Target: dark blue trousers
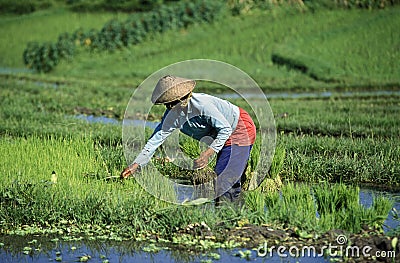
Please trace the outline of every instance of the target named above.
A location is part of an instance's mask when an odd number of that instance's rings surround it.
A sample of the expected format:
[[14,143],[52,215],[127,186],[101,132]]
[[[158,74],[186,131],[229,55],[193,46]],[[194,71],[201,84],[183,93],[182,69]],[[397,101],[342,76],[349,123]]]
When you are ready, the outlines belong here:
[[217,198],[223,195],[225,197],[232,201],[240,195],[241,189],[241,179],[242,175],[245,171],[250,155],[252,145],[246,146],[231,145],[229,146],[224,146],[218,154],[214,171],[216,172],[217,176],[215,183],[215,193]]

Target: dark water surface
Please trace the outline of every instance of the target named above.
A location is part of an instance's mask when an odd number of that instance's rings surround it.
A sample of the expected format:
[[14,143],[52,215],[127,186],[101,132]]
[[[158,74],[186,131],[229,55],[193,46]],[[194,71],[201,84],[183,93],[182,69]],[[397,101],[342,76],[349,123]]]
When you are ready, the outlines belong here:
[[[219,262],[223,263],[248,262],[306,262],[310,263],[319,262],[330,262],[328,259],[321,256],[302,258],[294,258],[286,254],[282,257],[274,254],[272,257],[259,254],[256,250],[239,249],[225,250],[221,249],[210,252],[200,253],[187,252],[180,250],[163,249],[157,252],[146,252],[142,250],[146,247],[133,242],[122,242],[116,243],[108,242],[104,243],[100,242],[54,242],[38,239],[35,245],[27,245],[33,238],[15,237],[4,241],[4,246],[0,251],[0,262],[4,263],[27,262],[35,262],[39,263],[54,262],[84,262],[87,257],[87,262],[100,262],[105,263],[110,262],[165,262],[169,263],[182,262]],[[239,255],[239,251],[249,251],[250,254],[248,258],[243,258]],[[34,249],[28,253],[27,247]],[[219,259],[215,258],[215,254],[219,254]]]

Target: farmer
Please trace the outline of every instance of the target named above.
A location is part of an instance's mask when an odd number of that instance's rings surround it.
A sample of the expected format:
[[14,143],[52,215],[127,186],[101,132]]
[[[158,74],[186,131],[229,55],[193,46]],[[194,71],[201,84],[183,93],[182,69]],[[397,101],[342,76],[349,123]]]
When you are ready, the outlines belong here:
[[213,154],[217,154],[216,164],[214,170],[217,175],[215,182],[215,188],[216,202],[225,201],[237,201],[241,191],[241,178],[246,168],[252,146],[256,136],[256,129],[253,121],[247,112],[227,101],[210,95],[192,92],[196,84],[194,80],[168,75],[159,80],[153,92],[151,100],[153,104],[165,104],[166,110],[161,121],[144,147],[133,163],[123,170],[121,174],[122,179],[126,178],[135,173],[139,167],[147,164],[158,147],[162,145],[168,136],[176,129],[193,138],[203,142],[208,141],[208,148],[200,154],[199,158],[195,159],[193,165],[194,170],[204,168]]

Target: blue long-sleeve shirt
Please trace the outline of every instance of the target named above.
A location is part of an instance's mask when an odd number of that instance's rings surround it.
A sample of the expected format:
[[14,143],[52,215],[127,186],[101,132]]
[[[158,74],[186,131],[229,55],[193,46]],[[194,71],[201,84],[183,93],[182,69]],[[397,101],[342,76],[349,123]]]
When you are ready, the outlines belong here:
[[219,152],[236,127],[239,119],[240,112],[238,107],[227,101],[210,95],[199,93],[193,93],[187,107],[175,107],[170,110],[166,110],[159,125],[156,128],[139,155],[135,158],[134,162],[142,166],[148,163],[156,150],[167,138],[174,130],[178,129],[185,134],[200,141],[205,137],[211,137],[214,141],[208,146],[216,152]]

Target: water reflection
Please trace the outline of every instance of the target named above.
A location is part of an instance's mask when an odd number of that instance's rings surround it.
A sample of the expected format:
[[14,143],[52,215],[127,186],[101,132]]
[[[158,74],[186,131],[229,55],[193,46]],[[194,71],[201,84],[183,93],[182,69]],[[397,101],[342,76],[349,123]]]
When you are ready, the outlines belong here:
[[[104,242],[95,241],[77,242],[51,242],[50,238],[22,237],[0,237],[0,241],[4,243],[4,247],[0,250],[0,262],[4,263],[27,262],[35,262],[39,263],[52,262],[82,262],[83,257],[87,257],[89,262],[167,262],[171,263],[176,262],[213,262],[215,259],[210,252],[189,252],[177,249],[163,249],[157,252],[143,252],[144,245],[136,242],[114,242],[110,241]],[[300,258],[284,257],[280,257],[276,255],[272,257],[262,257],[258,255],[257,251],[251,249],[249,259],[253,262],[306,262],[310,263],[319,262],[330,262],[329,260],[321,257]],[[239,249],[227,250],[220,249],[212,251],[221,257],[216,262],[227,263],[243,262],[247,260],[237,256]],[[162,246],[162,244],[156,244],[156,246]],[[31,240],[35,240],[34,245]]]
[[[377,191],[369,189],[361,189],[360,192],[360,203],[364,205],[365,207],[369,207],[371,206],[373,202],[373,198],[379,195],[382,195],[389,198],[394,200],[394,203],[393,208],[400,212],[400,193],[390,193],[383,191]],[[385,220],[383,228],[385,232],[387,232],[398,227],[399,227],[399,221],[396,221],[393,217],[392,213],[389,213],[388,218]]]

